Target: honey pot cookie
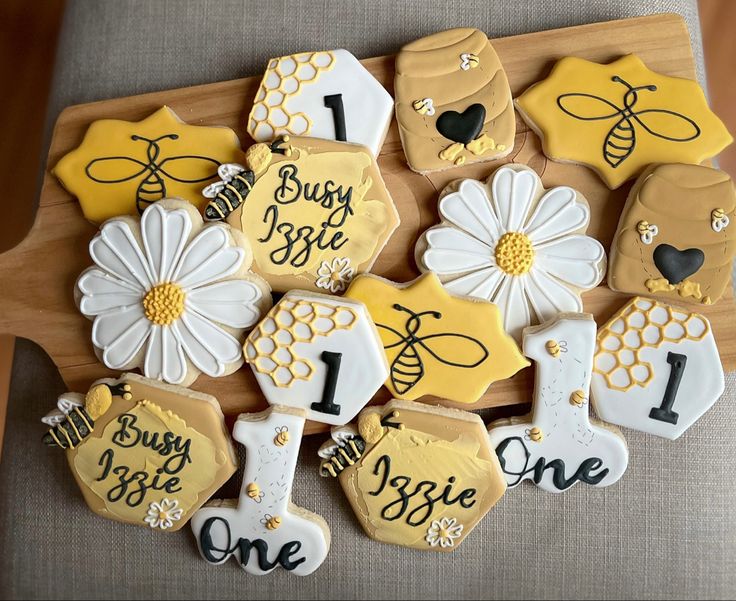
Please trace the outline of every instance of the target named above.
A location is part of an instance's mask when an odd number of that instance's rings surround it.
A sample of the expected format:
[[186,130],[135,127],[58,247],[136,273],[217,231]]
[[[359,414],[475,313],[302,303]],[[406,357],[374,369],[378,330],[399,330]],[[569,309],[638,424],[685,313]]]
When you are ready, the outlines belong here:
[[496,52],[483,32],[469,28],[458,28],[434,34],[404,46],[397,57],[395,82],[396,114],[403,147],[410,169],[419,172],[439,171],[459,165],[498,159],[512,152],[515,133],[515,119],[511,94],[507,78]]
[[47,445],[64,449],[72,472],[91,510],[103,517],[160,531],[176,531],[183,527],[194,513],[236,470],[237,460],[224,424],[224,418],[216,398],[180,387],[168,385],[133,374],[125,374],[118,379],[105,379],[94,383],[86,395],[67,393],[60,397],[59,408],[43,419],[50,427],[43,440]]
[[93,122],[89,127],[80,146],[63,157],[52,170],[66,189],[78,198],[85,217],[96,224],[116,216],[141,214],[151,203],[167,197],[181,197],[201,207],[205,204],[199,192],[205,184],[216,180],[218,167],[222,164],[242,162],[243,156],[237,135],[227,127],[194,126],[183,123],[170,108],[164,106],[148,117],[138,122],[108,119]]
[[650,295],[670,301],[709,304],[718,302],[729,284],[733,259],[736,254],[736,193],[733,182],[727,174],[716,169],[698,165],[668,164],[650,166],[635,183],[625,205],[612,246],[608,284],[611,289],[632,294]]
[[700,163],[716,155],[733,141],[723,123],[709,108],[703,91],[696,81],[663,75],[651,70],[633,53],[608,64],[599,64],[576,57],[566,57],[558,61],[546,79],[531,86],[516,101],[516,106],[526,122],[541,137],[545,154],[551,159],[588,165],[598,173],[610,188],[615,189],[653,163]]

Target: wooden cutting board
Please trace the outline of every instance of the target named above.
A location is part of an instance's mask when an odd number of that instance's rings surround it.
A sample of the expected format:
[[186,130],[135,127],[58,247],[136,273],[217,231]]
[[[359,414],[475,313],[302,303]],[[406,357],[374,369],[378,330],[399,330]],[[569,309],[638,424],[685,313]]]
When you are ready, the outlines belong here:
[[[89,124],[104,117],[138,121],[166,104],[191,125],[226,125],[236,131],[245,147],[251,143],[245,125],[261,76],[73,106],[63,111],[55,124],[36,222],[28,236],[19,246],[0,257],[0,278],[3,299],[0,314],[0,332],[26,337],[40,344],[54,361],[70,391],[85,391],[93,380],[115,374],[96,359],[91,342],[91,323],[78,312],[73,300],[73,285],[80,272],[92,263],[86,247],[97,229],[85,220],[77,202],[49,172],[62,156],[79,145]],[[637,53],[651,69],[669,75],[695,79],[695,67],[686,24],[678,15],[664,14],[515,36],[492,41],[507,72],[514,96],[547,75],[557,59],[571,55],[605,63],[628,53]],[[401,226],[377,260],[373,272],[396,281],[407,281],[418,275],[413,256],[414,245],[421,232],[438,221],[437,194],[450,180],[466,177],[485,179],[501,162],[467,166],[425,176],[410,172],[405,162],[397,128],[393,122],[378,160],[385,180],[401,216]],[[593,172],[582,166],[549,162],[542,153],[539,140],[517,116],[517,135],[513,154],[502,162],[527,163],[541,175],[546,188],[564,184],[580,190],[590,203],[593,217],[588,232],[609,248],[630,184],[611,192]],[[267,407],[249,367],[245,367],[234,374],[217,380],[202,375],[191,388],[216,395],[227,415],[259,410]],[[717,304],[699,309],[710,318],[726,370],[736,369],[736,306],[731,292]],[[531,402],[534,369],[527,369],[513,378],[494,384],[477,404],[463,407],[474,409]],[[601,286],[584,296],[586,311],[592,312],[600,324],[611,316],[628,298]],[[366,67],[389,91],[393,92],[394,56],[362,60]],[[384,388],[375,396],[375,402],[387,402],[390,393]],[[325,429],[310,423],[308,433]]]

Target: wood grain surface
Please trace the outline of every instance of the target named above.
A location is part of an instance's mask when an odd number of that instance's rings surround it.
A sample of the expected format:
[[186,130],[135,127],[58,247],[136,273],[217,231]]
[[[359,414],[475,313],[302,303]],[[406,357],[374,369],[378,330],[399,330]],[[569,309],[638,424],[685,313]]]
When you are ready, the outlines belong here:
[[[40,344],[53,359],[70,390],[84,391],[93,380],[115,374],[97,361],[90,339],[91,323],[78,312],[73,301],[73,285],[80,272],[91,264],[87,246],[97,228],[84,220],[76,199],[67,193],[49,171],[64,154],[78,146],[90,122],[104,117],[138,121],[165,104],[171,107],[186,123],[229,126],[236,131],[245,147],[251,143],[244,126],[261,77],[249,78],[68,107],[59,117],[54,130],[37,218],[29,235],[18,247],[0,257],[0,279],[4,289],[5,309],[0,316],[0,331],[30,338]],[[592,220],[588,232],[609,247],[630,185],[611,192],[591,170],[581,166],[549,162],[544,156],[538,139],[518,117],[515,151],[505,161],[468,166],[426,176],[415,174],[407,169],[395,121],[377,161],[401,216],[402,224],[380,256],[372,272],[397,281],[406,281],[418,275],[413,257],[414,244],[423,230],[437,222],[437,192],[453,179],[465,177],[484,179],[500,164],[510,161],[528,164],[540,174],[546,187],[567,184],[581,191],[592,207]],[[547,74],[556,60],[570,54],[605,63],[627,53],[637,53],[651,69],[670,75],[695,78],[695,69],[686,23],[678,15],[659,15],[521,35],[492,41],[507,72],[514,96]],[[245,367],[234,374],[217,380],[202,375],[191,387],[218,397],[226,414],[262,410],[266,405],[249,368]],[[701,308],[711,320],[726,370],[736,368],[736,325],[733,295],[712,306]],[[533,369],[527,369],[513,378],[494,384],[477,404],[463,407],[472,409],[531,402]],[[585,307],[601,323],[628,299],[602,286],[584,296]],[[392,93],[394,56],[369,59],[361,62]],[[384,402],[390,398],[385,387],[376,396],[373,402]],[[317,424],[309,424],[307,433],[325,429]]]

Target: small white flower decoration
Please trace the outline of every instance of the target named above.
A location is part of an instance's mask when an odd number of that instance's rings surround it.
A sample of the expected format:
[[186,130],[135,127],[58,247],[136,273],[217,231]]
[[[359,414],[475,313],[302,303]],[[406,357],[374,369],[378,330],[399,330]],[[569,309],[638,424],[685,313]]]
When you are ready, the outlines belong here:
[[350,258],[342,258],[334,257],[331,263],[323,261],[319,268],[317,273],[318,277],[315,283],[317,287],[328,290],[333,293],[339,293],[344,291],[353,278],[355,272],[354,268],[350,267]]
[[164,497],[160,503],[152,502],[149,506],[144,522],[148,524],[153,529],[158,528],[165,530],[172,527],[175,521],[179,521],[182,517],[184,509],[178,508],[178,500],[170,501]]
[[504,317],[504,327],[510,335],[520,338],[523,327],[546,321],[561,312],[580,312],[583,308],[580,294],[599,285],[605,273],[606,257],[602,244],[585,234],[591,214],[587,205],[576,190],[563,186],[544,191],[540,177],[531,169],[521,166],[505,166],[497,170],[489,181],[463,180],[457,190],[442,197],[438,206],[443,223],[428,230],[420,241],[417,255],[418,263],[423,270],[437,272],[447,289],[454,293],[486,299],[498,305]]
[[190,384],[201,372],[214,377],[226,375],[242,365],[242,342],[237,339],[244,329],[254,325],[271,305],[268,285],[259,277],[248,271],[250,258],[247,249],[236,244],[227,224],[206,225],[193,207],[184,201],[165,200],[148,206],[138,224],[130,217],[115,218],[104,223],[88,247],[95,266],[83,272],[76,283],[79,309],[88,319],[93,319],[92,340],[107,367],[120,370],[141,367],[145,376],[175,384]]
[[463,528],[463,524],[458,524],[456,518],[442,518],[432,522],[425,538],[426,542],[432,547],[439,546],[443,548],[454,547],[456,539],[462,536]]

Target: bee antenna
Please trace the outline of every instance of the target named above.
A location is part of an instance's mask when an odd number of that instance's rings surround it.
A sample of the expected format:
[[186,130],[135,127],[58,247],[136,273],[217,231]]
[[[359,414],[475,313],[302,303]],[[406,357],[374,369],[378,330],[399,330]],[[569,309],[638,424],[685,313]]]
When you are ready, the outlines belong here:
[[620,83],[624,85],[630,89],[632,89],[632,87],[630,84],[620,77],[616,75],[615,74],[612,78],[612,82]]

